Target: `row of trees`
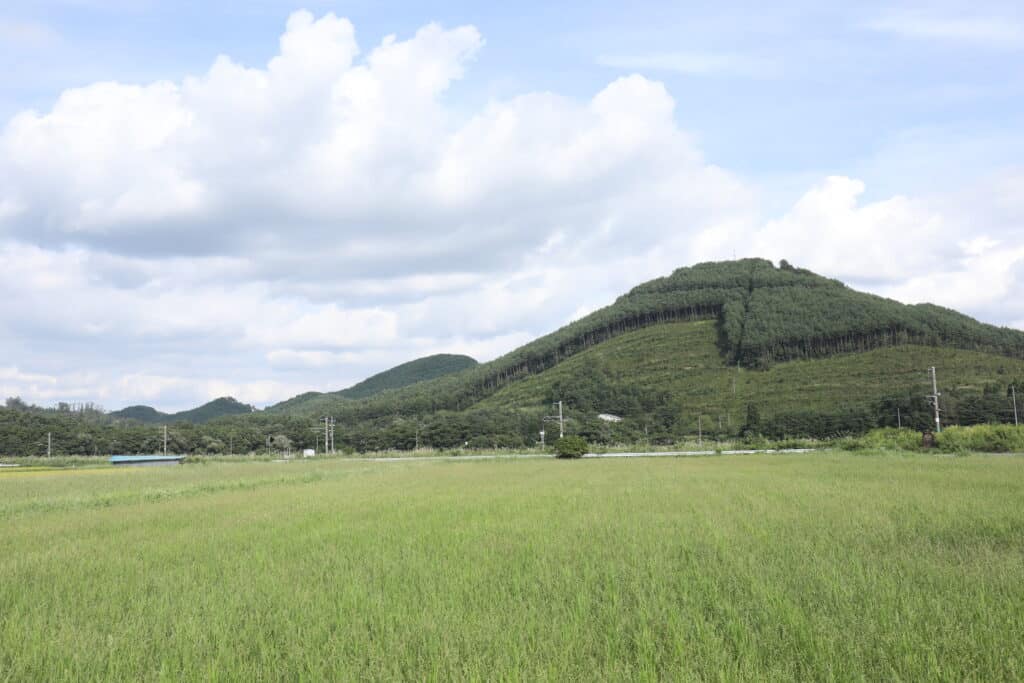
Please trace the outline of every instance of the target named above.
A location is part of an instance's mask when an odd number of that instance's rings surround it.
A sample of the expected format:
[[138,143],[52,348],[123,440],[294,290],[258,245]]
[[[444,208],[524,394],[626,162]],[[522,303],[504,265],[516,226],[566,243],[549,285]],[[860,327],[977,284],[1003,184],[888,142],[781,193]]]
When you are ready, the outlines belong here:
[[[857,405],[779,413],[770,412],[770,406],[748,404],[744,416],[726,420],[685,410],[678,400],[663,392],[602,396],[600,376],[590,378],[598,389],[587,400],[566,402],[567,432],[597,444],[620,443],[668,444],[697,435],[698,431],[708,440],[760,435],[773,438],[802,437],[825,438],[863,433],[875,427],[900,425],[922,431],[934,425],[930,403],[921,395],[912,393],[870,405]],[[536,407],[498,410],[441,411],[420,417],[396,415],[338,424],[336,446],[346,451],[411,450],[421,446],[441,449],[476,448],[520,448],[538,445],[546,409]],[[129,420],[97,419],[94,414],[70,411],[32,410],[0,407],[0,455],[45,455],[49,433],[54,455],[99,455],[161,452],[164,432],[160,426],[140,424]],[[168,451],[175,453],[216,454],[285,451],[319,447],[323,439],[314,419],[258,413],[250,415],[226,417],[203,424],[175,423],[168,428]],[[943,422],[948,425],[1013,423],[1014,417],[1009,384],[991,383],[978,390],[952,390],[943,395]],[[598,418],[597,409],[615,405],[623,421],[611,422]],[[577,377],[552,391],[570,390],[569,382],[588,382],[588,377]]]
[[[95,455],[157,453],[163,451],[164,435],[162,426],[142,424],[136,421],[49,411],[0,408],[0,455],[32,456],[46,454],[49,447],[54,455]],[[284,449],[311,447],[315,444],[315,435],[310,429],[308,420],[297,418],[282,418],[262,422],[236,417],[199,425],[183,422],[171,424],[167,432],[169,451],[175,453],[215,454],[244,453],[266,449],[269,441]]]
[[[862,434],[876,427],[901,427],[923,431],[935,429],[933,406],[929,399],[919,394],[908,393],[901,397],[884,399],[874,406],[852,406],[834,410],[814,409],[776,414],[766,419],[748,419],[743,429],[748,433],[756,433],[773,438],[804,436],[823,438]],[[1013,386],[1024,386],[1024,380],[1009,384],[989,383],[980,390],[954,390],[943,393],[940,403],[942,425],[970,426],[984,424],[1011,424],[1024,419],[1024,403],[1019,403],[1014,411]],[[759,415],[755,407],[754,416]]]
[[813,288],[801,287],[757,288],[748,299],[741,339],[731,339],[734,357],[748,367],[762,367],[778,361],[824,356],[907,343],[942,346],[993,353],[1024,359],[1024,332],[985,325],[954,311],[927,304],[911,306],[837,286]]

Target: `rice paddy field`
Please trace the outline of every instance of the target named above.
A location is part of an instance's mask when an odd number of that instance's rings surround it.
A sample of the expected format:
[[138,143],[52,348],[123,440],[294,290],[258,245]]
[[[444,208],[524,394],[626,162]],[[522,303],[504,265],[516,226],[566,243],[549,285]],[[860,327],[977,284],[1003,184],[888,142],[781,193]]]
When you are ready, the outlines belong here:
[[573,461],[545,459],[495,461],[223,463],[132,469],[0,470],[0,681],[123,680],[317,681],[322,680],[1018,680],[1024,677],[1024,458],[1017,456],[938,457],[929,455],[819,453],[810,454]]

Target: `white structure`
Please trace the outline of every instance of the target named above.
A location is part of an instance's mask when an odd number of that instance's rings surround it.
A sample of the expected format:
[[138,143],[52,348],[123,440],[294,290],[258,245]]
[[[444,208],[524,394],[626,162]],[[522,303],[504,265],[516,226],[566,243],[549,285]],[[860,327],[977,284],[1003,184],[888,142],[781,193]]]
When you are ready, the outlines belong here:
[[314,449],[304,449],[302,454],[304,458],[313,457],[317,454],[316,453]]
[[602,413],[598,415],[598,418],[604,421],[616,423],[621,422],[623,418],[619,416],[611,414]]

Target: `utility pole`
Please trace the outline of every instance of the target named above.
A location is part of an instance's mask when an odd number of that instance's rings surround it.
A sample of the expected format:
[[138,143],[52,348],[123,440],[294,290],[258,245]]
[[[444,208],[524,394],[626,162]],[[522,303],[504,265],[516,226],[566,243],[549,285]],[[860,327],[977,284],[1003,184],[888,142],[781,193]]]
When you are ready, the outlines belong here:
[[165,424],[163,427],[163,453],[166,457],[167,453],[168,437],[167,431],[167,427]]
[[936,369],[933,365],[930,369],[933,387],[933,392],[930,398],[933,404],[934,410],[934,416],[936,427],[936,433],[941,432],[941,425],[939,400],[940,394],[937,389]]
[[48,432],[47,439],[47,455],[49,458],[52,454],[52,432]]
[[1017,421],[1017,387],[1012,384],[1010,386],[1010,393],[1014,398],[1014,426],[1019,427],[1021,423]]
[[897,412],[898,428],[900,429],[902,428],[901,415],[900,408],[901,407],[897,406]]
[[551,404],[558,407],[558,416],[546,416],[542,418],[542,423],[548,421],[553,421],[557,420],[559,425],[559,438],[564,438],[564,425],[563,406],[563,402],[560,400]]
[[698,416],[698,445],[701,446],[702,444],[702,416],[700,413]]
[[329,416],[321,417],[319,421],[324,423],[324,453],[334,453],[334,433],[336,421],[335,418]]

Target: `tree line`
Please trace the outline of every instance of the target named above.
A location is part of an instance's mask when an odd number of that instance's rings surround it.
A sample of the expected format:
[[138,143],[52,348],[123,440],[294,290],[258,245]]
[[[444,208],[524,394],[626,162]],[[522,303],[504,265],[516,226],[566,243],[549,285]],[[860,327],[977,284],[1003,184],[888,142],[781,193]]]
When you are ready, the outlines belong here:
[[[595,444],[671,444],[700,434],[707,440],[757,436],[779,439],[795,437],[829,438],[861,434],[877,427],[903,427],[923,431],[934,427],[931,405],[924,396],[911,392],[870,404],[773,413],[770,406],[748,403],[743,418],[726,421],[686,409],[679,399],[662,390],[616,390],[599,372],[585,373],[554,383],[545,399],[570,396],[565,403],[567,431]],[[543,406],[439,412],[421,416],[392,415],[357,421],[339,421],[335,444],[343,451],[411,450],[418,447],[442,449],[528,448],[539,445],[542,428],[555,435],[557,428],[543,421],[549,410]],[[95,455],[157,453],[163,450],[163,427],[112,418],[100,412],[41,409],[10,398],[0,410],[0,455],[18,456],[46,455],[49,434],[53,455]],[[201,425],[181,422],[168,425],[168,452],[212,455],[238,453],[283,452],[322,447],[322,432],[315,420],[300,416],[283,416],[265,413],[224,417]],[[942,404],[944,425],[1012,424],[1011,386],[1024,386],[1024,377],[1008,382],[990,382],[979,390],[955,389],[943,393]],[[598,410],[622,416],[621,422],[609,422],[598,418]]]

